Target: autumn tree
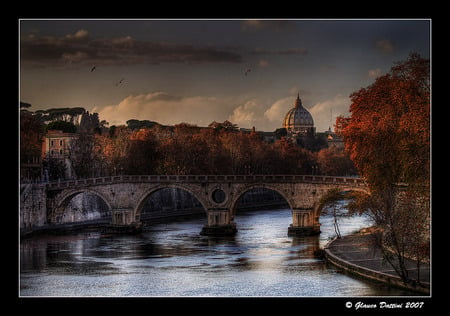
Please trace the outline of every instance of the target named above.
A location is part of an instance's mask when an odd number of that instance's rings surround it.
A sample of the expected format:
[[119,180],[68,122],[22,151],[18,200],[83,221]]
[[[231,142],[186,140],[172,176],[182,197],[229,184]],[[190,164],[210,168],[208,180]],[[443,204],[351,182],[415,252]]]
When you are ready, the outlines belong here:
[[429,183],[430,127],[430,98],[429,61],[416,54],[411,54],[408,60],[391,68],[390,72],[378,78],[373,85],[351,94],[350,118],[338,118],[336,127],[344,137],[346,149],[361,174],[373,188],[383,188],[399,182],[414,182]]
[[126,151],[126,159],[122,162],[124,174],[154,174],[156,169],[156,164],[158,160],[157,141],[150,129],[144,128],[135,132],[130,135],[130,141]]
[[344,151],[334,147],[321,149],[318,153],[316,157],[320,172],[325,175],[336,176],[356,174],[356,170],[352,161]]
[[94,176],[95,163],[94,158],[94,146],[93,135],[84,132],[78,134],[77,137],[71,140],[69,150],[69,158],[71,162],[72,167],[75,173],[78,178],[88,178]]
[[[42,140],[44,133],[44,124],[35,116],[30,112],[26,110],[20,110],[20,163],[25,166],[36,158],[41,156]],[[40,178],[41,174],[40,168],[28,168],[27,166],[26,170],[21,170],[21,177],[36,178]],[[24,108],[27,106],[21,103],[21,107]]]
[[[350,118],[338,117],[335,129],[344,137],[346,149],[359,172],[366,180],[371,190],[370,203],[365,204],[383,229],[382,244],[386,259],[395,258],[396,260],[388,260],[406,283],[408,279],[408,272],[403,262],[408,248],[408,252],[423,245],[429,232],[426,225],[414,225],[412,210],[416,207],[412,201],[399,203],[400,188],[399,183],[407,184],[404,189],[417,199],[429,200],[430,156],[430,77],[429,60],[421,58],[418,54],[411,54],[407,60],[397,64],[386,74],[377,78],[373,84],[356,92],[351,95]],[[424,220],[429,209],[420,215]],[[411,234],[422,237],[420,241]],[[390,258],[387,254],[394,254]]]
[[320,203],[323,205],[322,210],[322,215],[331,215],[333,218],[333,225],[336,236],[336,238],[341,239],[341,234],[339,226],[339,222],[340,218],[347,215],[344,208],[340,207],[339,201],[343,199],[343,195],[339,188],[334,188],[327,191],[325,195],[321,198]]

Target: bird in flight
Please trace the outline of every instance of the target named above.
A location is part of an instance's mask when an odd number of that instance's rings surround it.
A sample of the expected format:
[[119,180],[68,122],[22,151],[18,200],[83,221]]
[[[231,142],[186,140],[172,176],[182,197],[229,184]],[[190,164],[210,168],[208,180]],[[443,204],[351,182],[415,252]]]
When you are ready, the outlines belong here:
[[245,72],[245,76],[247,76],[247,75],[251,70],[249,67]]
[[90,71],[91,72],[93,72],[96,68],[96,66],[93,66]]
[[126,78],[121,78],[123,79],[119,79],[121,80],[114,85],[119,86],[125,79]]

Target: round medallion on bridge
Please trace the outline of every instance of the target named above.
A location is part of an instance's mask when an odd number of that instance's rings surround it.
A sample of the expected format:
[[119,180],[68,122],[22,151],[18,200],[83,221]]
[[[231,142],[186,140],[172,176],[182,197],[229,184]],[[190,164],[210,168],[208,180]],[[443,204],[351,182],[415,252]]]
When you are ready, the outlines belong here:
[[213,191],[212,195],[212,199],[215,203],[219,203],[219,204],[225,201],[226,195],[224,191],[220,189],[217,189]]

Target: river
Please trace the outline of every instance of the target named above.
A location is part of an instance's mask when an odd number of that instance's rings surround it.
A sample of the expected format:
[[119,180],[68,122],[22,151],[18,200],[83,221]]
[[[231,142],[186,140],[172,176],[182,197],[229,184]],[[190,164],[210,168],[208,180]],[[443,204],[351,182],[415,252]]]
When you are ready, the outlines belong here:
[[[177,222],[159,224],[147,227],[142,234],[134,236],[116,235],[106,235],[99,232],[87,232],[60,236],[42,235],[23,240],[20,245],[20,296],[57,297],[65,296],[126,297],[197,297],[201,296],[214,297],[292,297],[402,296],[412,294],[402,290],[389,288],[342,273],[314,255],[316,249],[322,248],[334,234],[331,216],[321,216],[321,236],[305,237],[287,237],[287,229],[292,220],[290,209],[278,209],[237,213],[235,220],[238,231],[236,237],[219,239],[198,235],[206,221],[206,217]],[[369,225],[367,218],[361,216],[343,219],[340,223],[341,233],[345,235]]]

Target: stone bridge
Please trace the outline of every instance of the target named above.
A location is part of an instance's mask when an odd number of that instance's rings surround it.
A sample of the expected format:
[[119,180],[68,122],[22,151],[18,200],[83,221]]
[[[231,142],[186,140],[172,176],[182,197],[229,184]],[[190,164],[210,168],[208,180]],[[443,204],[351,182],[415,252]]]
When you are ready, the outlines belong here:
[[152,193],[165,188],[178,188],[189,192],[200,202],[204,209],[207,217],[207,223],[200,234],[207,235],[233,235],[237,232],[234,220],[238,201],[247,191],[258,188],[264,188],[278,192],[288,203],[292,211],[292,223],[288,230],[288,235],[311,235],[320,233],[319,217],[321,212],[320,198],[329,190],[333,188],[338,188],[342,191],[353,191],[357,190],[369,193],[366,183],[360,178],[304,175],[122,175],[51,183],[47,184],[47,217],[50,224],[58,224],[66,207],[72,198],[79,193],[88,192],[97,196],[105,202],[112,215],[112,225],[134,225],[140,222],[140,217],[146,200]]

